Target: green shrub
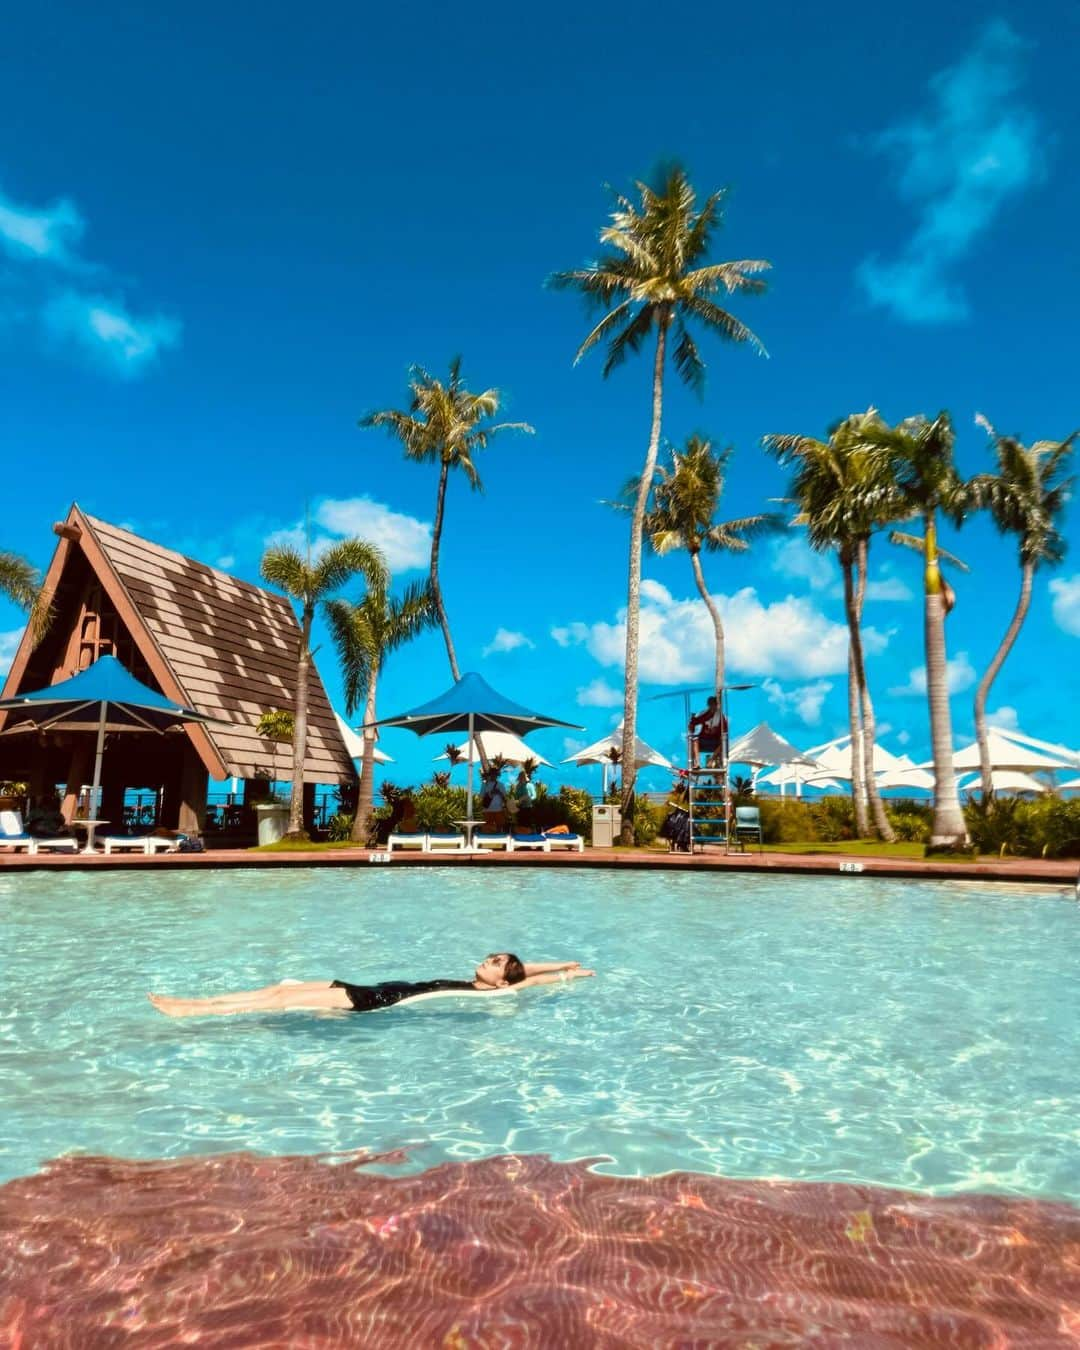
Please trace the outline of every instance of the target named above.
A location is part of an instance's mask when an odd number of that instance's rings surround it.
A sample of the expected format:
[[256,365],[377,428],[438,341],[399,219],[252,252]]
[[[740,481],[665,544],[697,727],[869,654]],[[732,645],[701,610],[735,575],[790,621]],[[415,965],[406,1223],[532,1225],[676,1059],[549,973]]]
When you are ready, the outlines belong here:
[[592,797],[586,790],[563,785],[557,795],[552,794],[543,783],[537,783],[537,798],[533,803],[532,820],[537,830],[546,830],[557,825],[566,825],[569,830],[582,836],[587,840],[591,839],[592,809]]
[[974,845],[980,852],[1035,857],[1080,857],[1080,800],[1067,801],[1049,796],[1033,801],[1002,797],[968,802],[964,808],[965,820]]
[[886,803],[886,813],[899,841],[905,842],[928,843],[930,836],[932,809],[929,804],[918,803],[909,799]]
[[828,842],[838,842],[855,838],[854,810],[851,798],[843,796],[823,797],[808,804],[813,831],[807,838]]
[[634,829],[636,846],[647,847],[656,842],[660,827],[667,813],[666,805],[655,806],[644,797],[635,797]]
[[[453,821],[464,819],[466,815],[467,794],[465,789],[429,782],[421,786],[413,797],[418,829],[422,831],[452,832],[458,828]],[[480,804],[478,796],[474,801],[474,809],[479,809]]]
[[793,799],[782,800],[759,798],[757,802],[761,816],[764,843],[781,843],[809,841],[817,838],[813,816],[807,803]]
[[327,841],[332,842],[338,842],[350,840],[355,815],[343,812],[338,812],[329,818],[327,825]]

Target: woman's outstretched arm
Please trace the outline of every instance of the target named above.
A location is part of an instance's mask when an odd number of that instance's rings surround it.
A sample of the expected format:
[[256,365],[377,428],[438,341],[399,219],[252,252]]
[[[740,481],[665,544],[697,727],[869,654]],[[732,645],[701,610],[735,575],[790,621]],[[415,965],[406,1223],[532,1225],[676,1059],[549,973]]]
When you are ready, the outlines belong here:
[[569,965],[557,966],[540,973],[527,975],[525,979],[509,987],[515,989],[539,985],[557,983],[578,978],[591,977],[595,975],[595,970],[581,968],[577,962]]
[[580,962],[576,961],[566,962],[532,963],[527,962],[523,963],[526,975],[529,976],[552,972],[569,971],[580,967]]

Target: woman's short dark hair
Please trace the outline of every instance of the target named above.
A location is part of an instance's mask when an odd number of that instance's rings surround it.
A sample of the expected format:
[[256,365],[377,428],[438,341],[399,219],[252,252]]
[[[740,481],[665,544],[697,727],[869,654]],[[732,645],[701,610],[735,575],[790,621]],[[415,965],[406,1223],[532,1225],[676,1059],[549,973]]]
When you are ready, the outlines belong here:
[[505,953],[506,958],[503,975],[508,984],[515,984],[522,981],[526,978],[526,972],[522,962],[515,954]]

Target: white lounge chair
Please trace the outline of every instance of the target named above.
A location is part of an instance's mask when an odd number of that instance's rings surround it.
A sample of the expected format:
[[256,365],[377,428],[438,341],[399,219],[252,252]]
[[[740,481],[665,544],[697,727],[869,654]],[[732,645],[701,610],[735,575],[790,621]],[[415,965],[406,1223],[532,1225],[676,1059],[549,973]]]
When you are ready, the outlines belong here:
[[493,851],[501,849],[509,853],[513,848],[512,836],[505,834],[474,834],[472,843],[476,851],[483,849]]
[[105,855],[117,852],[140,852],[148,856],[163,852],[173,852],[178,851],[180,839],[170,839],[151,835],[147,836],[106,836],[103,841]]
[[582,836],[575,834],[546,834],[550,852],[556,849],[567,849],[579,852],[584,852],[584,840]]
[[439,851],[458,852],[465,851],[465,835],[458,834],[435,832],[429,832],[427,839],[426,852],[433,852]]
[[513,835],[511,841],[511,851],[526,851],[531,850],[549,852],[549,842],[547,836],[540,834],[527,834],[525,835]]
[[414,849],[425,852],[428,850],[428,835],[424,833],[411,832],[409,833],[393,833],[388,836],[386,847],[388,851],[392,851],[396,848],[403,850]]
[[19,811],[7,809],[0,811],[0,848],[10,848],[16,850],[25,849],[30,855],[37,852],[37,840],[25,832],[21,815]]

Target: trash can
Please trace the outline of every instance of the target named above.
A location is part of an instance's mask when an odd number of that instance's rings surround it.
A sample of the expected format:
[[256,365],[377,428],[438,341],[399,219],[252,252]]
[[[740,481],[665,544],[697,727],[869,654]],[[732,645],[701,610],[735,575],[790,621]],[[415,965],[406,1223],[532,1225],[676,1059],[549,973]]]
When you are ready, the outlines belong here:
[[621,807],[613,805],[594,805],[592,812],[592,847],[610,848],[616,843],[621,832]]
[[282,803],[262,803],[254,807],[257,818],[258,845],[267,845],[277,842],[284,836],[288,829],[290,810],[289,806]]

